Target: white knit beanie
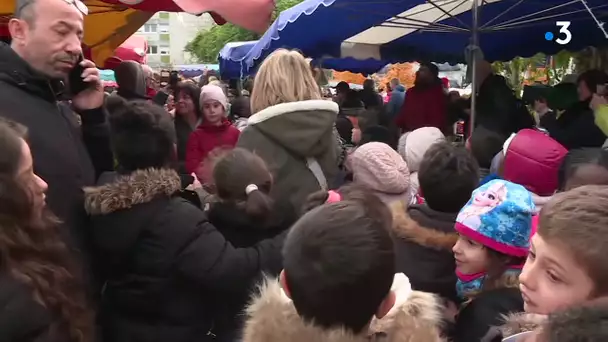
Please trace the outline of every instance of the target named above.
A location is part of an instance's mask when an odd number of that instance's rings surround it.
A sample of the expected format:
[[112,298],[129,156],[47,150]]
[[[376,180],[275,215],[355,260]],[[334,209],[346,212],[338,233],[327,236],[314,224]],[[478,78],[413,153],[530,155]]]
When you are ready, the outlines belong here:
[[206,85],[201,88],[200,101],[200,106],[202,107],[204,103],[212,101],[216,101],[220,103],[226,111],[228,108],[228,102],[223,90],[221,87],[214,85]]

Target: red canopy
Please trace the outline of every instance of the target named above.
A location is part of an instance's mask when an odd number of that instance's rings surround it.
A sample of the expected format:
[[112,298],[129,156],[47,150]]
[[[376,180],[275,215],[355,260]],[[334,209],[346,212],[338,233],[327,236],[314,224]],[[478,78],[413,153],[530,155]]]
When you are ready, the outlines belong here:
[[227,21],[255,32],[262,33],[267,29],[275,6],[274,0],[101,0],[107,3],[119,5],[126,5],[134,9],[151,12],[165,11],[172,12],[185,12],[193,14],[201,14],[209,11],[216,23],[221,25]]
[[113,70],[123,61],[135,61],[141,64],[147,64],[147,55],[148,43],[144,37],[136,36],[131,36],[122,44],[115,50],[114,56],[106,60],[104,64],[103,69],[109,69]]

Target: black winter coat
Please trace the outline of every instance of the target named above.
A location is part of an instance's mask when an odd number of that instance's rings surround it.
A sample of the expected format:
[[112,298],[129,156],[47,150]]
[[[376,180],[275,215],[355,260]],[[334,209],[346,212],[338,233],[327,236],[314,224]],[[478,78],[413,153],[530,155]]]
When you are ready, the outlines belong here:
[[394,204],[393,209],[393,232],[396,239],[395,243],[396,261],[396,271],[404,273],[409,278],[413,289],[437,294],[447,299],[457,302],[456,287],[455,261],[452,250],[458,239],[458,235],[454,229],[454,225],[457,213],[442,213],[435,211],[424,205],[411,205],[407,209],[402,205]]
[[33,291],[26,285],[18,281],[5,273],[0,274],[0,341],[5,342],[65,342],[70,340],[64,336],[56,336],[53,339],[49,333],[50,326],[53,322],[53,317],[47,309],[34,300]]
[[[270,218],[265,222],[259,222],[247,215],[243,210],[233,203],[218,202],[211,204],[208,212],[209,222],[219,230],[227,241],[237,248],[245,248],[253,246],[259,242],[276,236],[289,228],[296,218],[294,213],[287,213],[283,210],[274,210]],[[218,295],[222,300],[222,304],[215,313],[214,326],[214,332],[217,336],[217,341],[236,341],[240,337],[245,317],[244,310],[256,285],[256,280],[249,283],[243,283],[240,291],[232,291]],[[278,273],[266,273],[266,275],[276,277]],[[263,274],[260,274],[260,281]]]
[[504,324],[505,318],[508,314],[523,312],[523,301],[520,290],[516,288],[500,288],[482,292],[478,295],[469,303],[465,305],[457,316],[453,339],[454,342],[476,342],[483,341],[492,328]]
[[279,272],[281,265],[280,251],[283,235],[245,249],[235,249],[208,221],[204,212],[176,194],[181,188],[180,179],[176,172],[171,170],[148,169],[121,176],[111,183],[85,190],[85,205],[92,218],[93,241],[105,283],[99,314],[104,334],[104,342],[145,342],[149,341],[202,342],[209,340],[213,330],[213,315],[222,300],[218,295],[231,291],[239,291],[262,271]]
[[58,102],[57,90],[61,85],[51,81],[33,69],[6,44],[0,42],[0,116],[24,125],[29,129],[28,138],[33,157],[35,173],[47,182],[49,186],[46,199],[50,209],[64,222],[61,232],[65,243],[73,251],[83,252],[86,258],[88,248],[86,235],[88,220],[84,210],[82,187],[95,185],[96,175],[113,168],[113,158],[110,148],[109,134],[105,112],[101,109],[79,112],[83,126],[79,127],[76,114],[68,107]]

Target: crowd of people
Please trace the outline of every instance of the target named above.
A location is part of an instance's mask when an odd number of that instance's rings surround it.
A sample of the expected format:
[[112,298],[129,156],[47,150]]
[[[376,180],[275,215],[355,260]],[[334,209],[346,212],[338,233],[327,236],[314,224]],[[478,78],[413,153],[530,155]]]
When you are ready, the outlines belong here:
[[[608,151],[602,148],[608,132],[608,101],[599,86],[608,83],[606,74],[595,69],[578,77],[579,103],[561,113],[544,107],[545,99],[536,99],[537,123],[501,77],[492,73],[488,63],[481,63],[477,126],[466,135],[466,144],[453,143],[451,126],[455,121],[469,120],[466,100],[447,92],[433,63],[423,63],[411,90],[393,81],[391,98],[386,104],[368,80],[360,93],[339,83],[336,98],[325,98],[318,84],[320,70],[296,51],[279,49],[264,60],[248,89],[230,89],[219,79],[206,76],[200,84],[184,79],[161,89],[149,68],[127,61],[117,68],[118,91],[105,93],[95,63],[80,59],[84,12],[73,2],[62,0],[18,0],[15,15],[9,22],[12,43],[0,45],[0,186],[0,342],[135,342],[170,341],[274,342],[439,341],[470,342],[517,341],[557,342],[602,341],[608,339],[608,267],[602,254],[608,247]],[[86,86],[77,90],[69,81],[75,69]]]

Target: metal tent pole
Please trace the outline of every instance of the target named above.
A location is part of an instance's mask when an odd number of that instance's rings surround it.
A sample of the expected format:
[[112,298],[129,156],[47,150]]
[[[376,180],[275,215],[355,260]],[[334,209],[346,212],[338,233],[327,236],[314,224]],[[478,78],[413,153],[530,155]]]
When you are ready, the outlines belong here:
[[477,64],[477,50],[479,49],[478,30],[479,24],[478,19],[479,11],[478,0],[473,0],[472,9],[472,26],[471,31],[472,35],[471,39],[473,48],[469,51],[472,55],[470,60],[472,69],[471,76],[472,76],[471,91],[471,98],[470,125],[470,129],[469,134],[472,134],[475,126],[477,91],[477,69],[476,71]]

